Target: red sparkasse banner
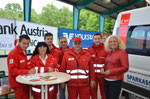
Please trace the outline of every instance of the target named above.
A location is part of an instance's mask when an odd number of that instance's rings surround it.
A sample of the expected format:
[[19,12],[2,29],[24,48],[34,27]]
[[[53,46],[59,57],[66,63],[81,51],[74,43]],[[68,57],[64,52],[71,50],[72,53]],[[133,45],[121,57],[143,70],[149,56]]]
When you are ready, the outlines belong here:
[[119,34],[118,34],[120,38],[121,36],[121,38],[125,44],[126,45],[127,34],[128,30],[128,26],[130,18],[131,13],[127,13],[129,14],[122,14],[120,22],[119,30]]

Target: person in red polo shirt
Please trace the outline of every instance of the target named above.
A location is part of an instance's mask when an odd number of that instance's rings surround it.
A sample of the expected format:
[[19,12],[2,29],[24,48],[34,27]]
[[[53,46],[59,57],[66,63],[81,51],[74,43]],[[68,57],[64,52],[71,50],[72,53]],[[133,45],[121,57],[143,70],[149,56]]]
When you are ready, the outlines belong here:
[[7,60],[8,67],[9,79],[10,89],[11,87],[14,91],[16,98],[17,99],[29,99],[29,86],[27,85],[22,84],[17,82],[16,79],[17,76],[20,75],[29,74],[33,74],[37,71],[34,69],[32,69],[28,70],[27,67],[27,54],[26,49],[28,48],[30,41],[30,40],[29,36],[25,35],[21,35],[20,37],[19,35],[19,44],[11,51],[10,52],[8,55]]
[[[44,40],[47,45],[48,45],[50,52],[51,55],[53,55],[53,57],[57,59],[59,66],[61,63],[62,55],[62,51],[53,44],[53,34],[51,33],[46,33],[44,36]],[[55,90],[53,95],[53,99],[57,99],[57,95],[58,91],[57,85],[55,85],[55,89],[53,90]]]
[[[93,63],[91,59],[90,54],[86,49],[82,49],[82,45],[81,47],[82,41],[80,37],[75,37],[73,40],[73,48],[66,52],[65,52],[61,65],[61,72],[65,72],[71,75],[71,80],[67,82],[68,94],[68,98],[71,99],[77,99],[79,94],[79,99],[90,99],[90,87],[94,87],[95,85],[95,75],[94,70]],[[64,84],[65,86],[64,82],[62,85],[61,83],[61,87],[64,88]]]
[[106,99],[103,85],[103,76],[100,72],[102,71],[100,71],[101,69],[104,65],[106,56],[107,56],[107,53],[105,49],[104,50],[104,45],[102,42],[101,44],[102,38],[101,34],[97,33],[95,33],[93,37],[94,44],[87,49],[90,51],[91,55],[91,57],[94,63],[96,82],[96,86],[92,89],[91,88],[91,93],[92,99],[98,99],[97,97],[98,87],[99,84],[101,96],[101,99]]

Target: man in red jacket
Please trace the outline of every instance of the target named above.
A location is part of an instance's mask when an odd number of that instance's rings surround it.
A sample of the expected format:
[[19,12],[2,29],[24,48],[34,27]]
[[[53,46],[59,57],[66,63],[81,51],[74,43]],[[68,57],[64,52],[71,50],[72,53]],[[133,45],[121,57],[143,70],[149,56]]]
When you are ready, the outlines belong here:
[[[66,37],[61,37],[60,40],[60,50],[62,50],[64,56],[64,53],[70,49],[68,45],[68,43]],[[59,99],[65,99],[65,86],[63,89],[59,84]]]
[[16,81],[16,77],[19,75],[28,74],[33,74],[37,71],[34,69],[32,69],[28,70],[27,67],[27,54],[26,49],[28,48],[30,41],[30,40],[29,36],[25,35],[21,35],[19,38],[19,44],[8,54],[7,61],[8,66],[9,78],[10,88],[13,88],[14,92],[16,96],[16,99],[29,99],[29,86],[27,85],[21,84]]
[[[57,59],[59,66],[61,63],[62,55],[62,51],[53,44],[53,34],[51,33],[46,33],[44,37],[44,40],[47,45],[48,45],[50,52],[51,55],[53,55],[53,57]],[[55,90],[53,95],[53,99],[57,99],[57,94],[58,90],[57,85],[55,85],[55,89],[53,90]]]
[[53,44],[53,34],[51,33],[46,33],[44,37],[44,40],[47,45],[48,45],[50,51],[50,55],[51,53],[54,57],[55,58],[57,59],[59,65],[61,63],[62,51]]
[[62,50],[63,54],[66,50],[67,51],[70,49],[68,45],[68,43],[66,37],[61,37],[60,40],[60,50]]
[[[92,87],[92,89],[95,85],[95,75],[94,71],[93,62],[91,60],[90,54],[87,50],[83,49],[82,48],[81,43],[82,45],[82,41],[80,37],[75,37],[73,40],[73,48],[66,52],[65,52],[61,65],[61,69],[59,69],[63,72],[65,72],[71,75],[71,80],[67,82],[68,94],[68,98],[71,99],[77,99],[79,94],[79,99],[90,99],[90,87]],[[61,84],[61,87],[64,88],[64,84],[65,83]]]
[[100,99],[106,99],[104,91],[103,82],[103,76],[100,72],[100,70],[103,66],[105,62],[105,57],[107,56],[107,52],[105,51],[104,46],[101,42],[102,41],[102,37],[101,34],[97,33],[95,33],[93,37],[94,44],[87,49],[90,51],[91,55],[91,57],[94,63],[96,82],[96,86],[92,89],[91,88],[91,93],[92,99],[99,99],[97,98],[98,84],[100,88],[101,97],[103,97]]

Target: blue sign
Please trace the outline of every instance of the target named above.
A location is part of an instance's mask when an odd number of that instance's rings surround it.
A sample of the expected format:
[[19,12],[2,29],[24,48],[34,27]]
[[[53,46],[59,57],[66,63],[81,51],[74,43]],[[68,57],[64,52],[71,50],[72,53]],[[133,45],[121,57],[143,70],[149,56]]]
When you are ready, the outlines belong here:
[[68,42],[69,47],[71,48],[74,46],[72,44],[74,36],[75,37],[80,37],[82,40],[82,46],[83,48],[87,48],[93,44],[93,36],[96,32],[97,33],[99,32],[87,31],[79,30],[69,29],[59,28],[59,38],[64,37],[66,37]]

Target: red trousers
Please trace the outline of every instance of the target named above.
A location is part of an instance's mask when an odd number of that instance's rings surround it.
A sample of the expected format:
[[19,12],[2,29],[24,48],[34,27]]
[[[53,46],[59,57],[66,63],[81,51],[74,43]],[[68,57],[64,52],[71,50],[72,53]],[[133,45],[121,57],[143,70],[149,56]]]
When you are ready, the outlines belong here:
[[92,99],[98,99],[97,94],[98,88],[98,84],[100,88],[101,98],[102,99],[106,99],[105,93],[104,90],[103,82],[103,78],[96,78],[95,82],[96,80],[96,86],[95,87],[91,89],[91,93]]
[[[39,86],[34,86],[32,87],[32,91],[34,98],[35,99],[41,99],[41,87]],[[54,93],[54,86],[48,86],[48,99],[54,99],[52,97]]]
[[79,99],[90,99],[90,87],[88,86],[77,86],[79,87],[75,86],[76,87],[72,86],[67,86],[68,88],[68,99],[78,99],[78,95],[79,95]]
[[13,88],[15,95],[16,98],[14,99],[29,99],[30,95],[29,94],[29,86],[25,87],[21,87]]

